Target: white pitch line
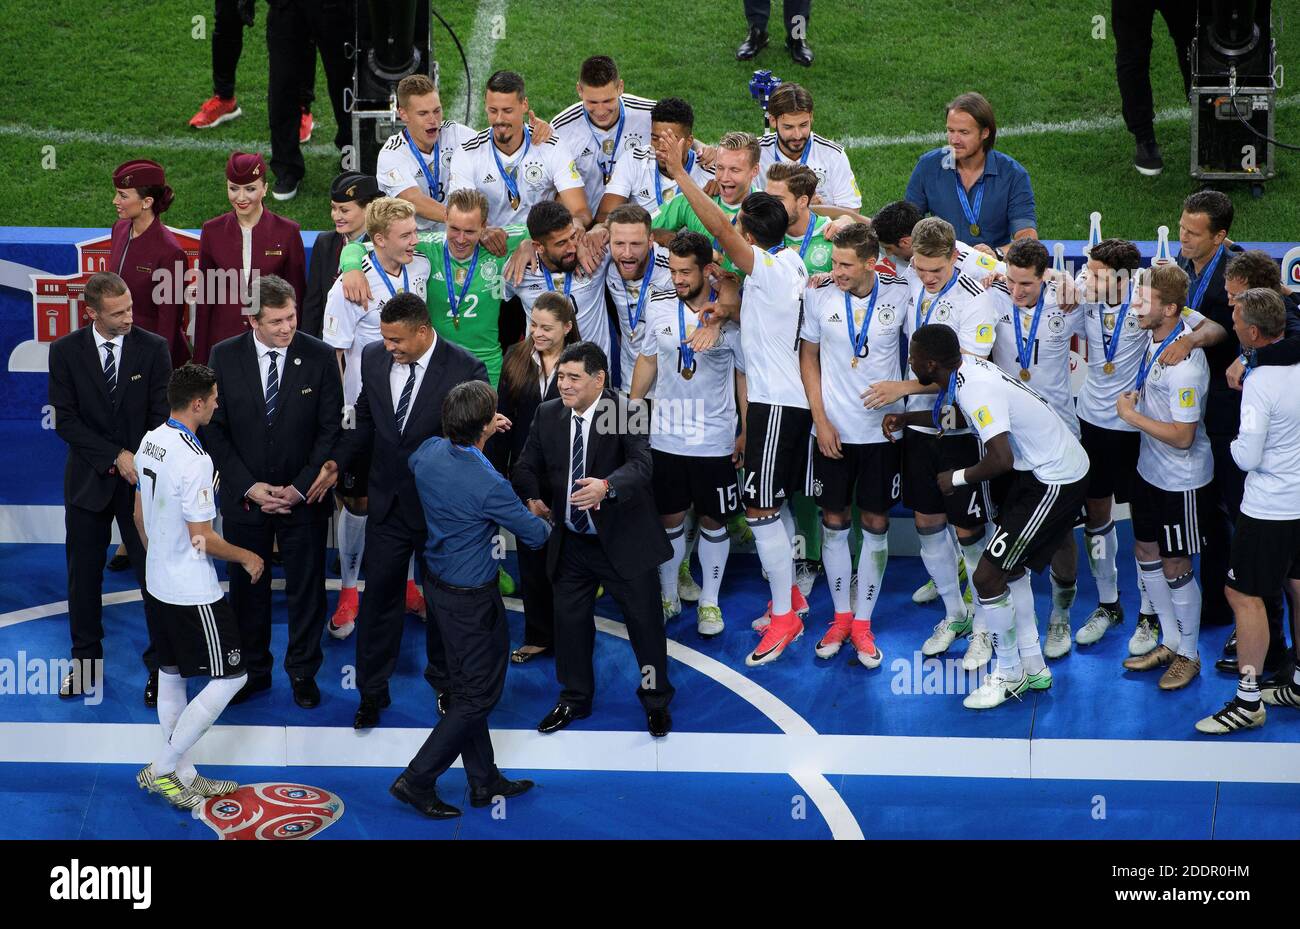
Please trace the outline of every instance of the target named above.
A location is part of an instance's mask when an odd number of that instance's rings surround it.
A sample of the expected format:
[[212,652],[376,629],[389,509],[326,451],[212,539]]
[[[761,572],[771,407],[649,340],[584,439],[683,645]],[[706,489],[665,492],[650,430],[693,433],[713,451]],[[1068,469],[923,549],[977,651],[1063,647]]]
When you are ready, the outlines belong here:
[[466,53],[472,87],[470,91],[472,99],[471,127],[478,126],[483,113],[483,87],[491,74],[497,39],[497,24],[504,22],[508,0],[485,0],[479,4]]
[[[136,149],[142,154],[150,150],[219,152],[228,153],[237,151],[270,153],[270,143],[265,139],[254,141],[232,139],[208,135],[152,137],[131,136],[118,133],[93,130],[69,130],[36,127],[24,124],[0,124],[0,137],[6,136],[28,139],[41,143],[54,144],[85,143]],[[309,144],[301,147],[304,154],[323,155],[337,153],[337,149],[331,144]]]

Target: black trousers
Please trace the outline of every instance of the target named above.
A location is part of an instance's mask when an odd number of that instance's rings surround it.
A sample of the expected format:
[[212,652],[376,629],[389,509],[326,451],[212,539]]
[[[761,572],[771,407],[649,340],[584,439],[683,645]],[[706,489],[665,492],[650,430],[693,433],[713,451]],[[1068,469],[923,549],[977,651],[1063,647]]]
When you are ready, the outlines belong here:
[[340,149],[351,143],[351,119],[344,107],[343,92],[351,84],[352,66],[345,54],[345,46],[352,38],[354,27],[354,0],[271,0],[267,14],[266,35],[269,63],[268,110],[272,149],[271,169],[277,179],[301,180],[305,167],[298,139],[303,86],[311,86],[315,72],[315,51],[319,52],[325,72],[329,94],[337,128],[334,143]]
[[[257,553],[268,565],[276,540],[283,560],[288,606],[288,642],[284,658],[284,669],[291,678],[314,678],[323,661],[321,639],[326,619],[325,562],[328,528],[328,521],[288,522],[284,517],[270,516],[260,524],[237,523],[231,520],[223,521],[223,534],[227,541]],[[251,678],[269,677],[274,669],[274,660],[270,650],[272,617],[271,571],[266,569],[257,584],[252,584],[246,571],[236,565],[229,568],[231,606],[237,618],[246,671]]]
[[[766,31],[770,14],[771,0],[744,0],[745,17],[751,27]],[[794,16],[803,16],[805,28],[809,20],[811,0],[783,0],[783,18],[787,35],[792,31]]]
[[[420,513],[418,501],[403,502],[396,500],[386,519],[381,522],[372,517],[367,519],[363,565],[366,587],[362,595],[357,623],[357,684],[362,696],[379,697],[387,693],[389,680],[395,671],[399,655],[405,618],[405,595],[408,564],[413,553],[422,556],[427,532],[407,524],[397,515],[405,505]],[[446,658],[437,622],[426,621],[426,678],[439,693],[447,688]]]
[[[214,94],[224,99],[233,99],[236,94],[236,81],[238,64],[242,54],[244,28],[254,26],[256,0],[215,0],[215,11],[212,41],[212,65]],[[301,107],[309,111],[314,100],[315,65],[315,46],[310,44],[303,50],[306,80],[300,88]]]
[[[102,585],[107,549],[110,542],[112,524],[115,519],[142,593],[145,589],[146,554],[134,523],[135,488],[119,478],[110,502],[103,510],[95,511],[72,505],[65,505],[65,549],[68,584],[69,621],[72,644],[71,657],[75,659],[103,659]],[[158,667],[153,641],[149,639],[142,660],[151,673]]]
[[525,622],[524,645],[551,648],[554,643],[554,593],[546,568],[546,549],[533,549],[519,542],[517,550],[520,578],[520,595],[524,606]]
[[417,789],[429,790],[458,757],[462,757],[470,787],[485,787],[495,783],[500,774],[495,764],[487,718],[503,693],[509,654],[509,634],[504,606],[495,579],[489,585],[470,591],[452,590],[427,580],[424,585],[429,625],[438,627],[445,651],[448,709],[406,769],[408,779]]
[[647,710],[666,707],[675,693],[668,676],[666,645],[657,565],[631,579],[624,579],[614,571],[597,536],[556,529],[564,534],[553,581],[555,612],[555,648],[557,677],[562,689],[559,702],[581,710],[590,709],[596,692],[592,661],[595,635],[594,608],[598,585],[612,595],[622,611],[639,671],[638,698]]
[[1177,54],[1186,96],[1190,91],[1191,76],[1188,53],[1195,31],[1195,4],[1187,0],[1111,0],[1111,23],[1116,45],[1116,73],[1126,127],[1138,143],[1155,143],[1153,95],[1150,78],[1150,65],[1154,16],[1157,11],[1163,16]]

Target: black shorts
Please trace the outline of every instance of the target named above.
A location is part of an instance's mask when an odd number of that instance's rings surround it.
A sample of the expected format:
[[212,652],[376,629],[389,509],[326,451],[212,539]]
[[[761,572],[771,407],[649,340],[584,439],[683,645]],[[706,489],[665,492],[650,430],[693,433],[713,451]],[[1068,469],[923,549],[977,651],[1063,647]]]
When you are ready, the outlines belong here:
[[953,494],[945,496],[938,489],[937,476],[940,472],[973,466],[981,459],[978,437],[973,433],[939,436],[908,428],[905,432],[902,454],[902,498],[905,505],[915,512],[930,515],[945,514],[950,523],[959,528],[973,530],[982,528],[991,516],[987,484],[981,483],[956,488]]
[[763,509],[777,509],[804,489],[809,461],[809,440],[812,422],[810,411],[802,408],[750,402],[746,422],[744,500],[747,506]]
[[234,678],[245,674],[238,624],[232,609],[225,597],[207,605],[179,605],[162,602],[146,593],[149,607],[145,612],[152,641],[156,649],[158,666],[165,669],[177,667],[182,677],[206,676],[216,678]]
[[653,472],[652,483],[657,512],[661,515],[683,513],[693,506],[698,516],[707,516],[722,523],[740,510],[739,487],[736,469],[729,455],[704,457],[684,456],[652,449]]
[[1135,541],[1159,544],[1160,557],[1189,557],[1200,552],[1204,539],[1200,526],[1213,515],[1209,512],[1209,487],[1184,491],[1168,491],[1155,487],[1135,472],[1133,479],[1133,498],[1130,504]]
[[984,549],[984,554],[1003,571],[1011,573],[1023,566],[1039,573],[1049,564],[1054,554],[1072,530],[1085,497],[1086,477],[1070,484],[1045,484],[1028,471],[1016,471],[1001,504],[992,536]]
[[1088,456],[1090,462],[1086,499],[1099,500],[1113,496],[1116,502],[1126,502],[1131,501],[1140,447],[1140,432],[1130,432],[1103,428],[1080,419],[1080,441]]
[[1243,513],[1237,517],[1233,534],[1229,569],[1226,585],[1248,596],[1269,597],[1277,593],[1287,579],[1300,579],[1300,520],[1265,520],[1254,518]]
[[365,498],[368,493],[368,477],[372,456],[372,450],[368,447],[357,456],[350,465],[348,469],[341,474],[337,487],[338,491],[342,496],[350,498]]
[[901,494],[900,450],[895,443],[841,444],[842,459],[830,459],[821,453],[814,440],[811,495],[823,510],[834,512],[847,511],[854,502],[863,513],[887,514]]

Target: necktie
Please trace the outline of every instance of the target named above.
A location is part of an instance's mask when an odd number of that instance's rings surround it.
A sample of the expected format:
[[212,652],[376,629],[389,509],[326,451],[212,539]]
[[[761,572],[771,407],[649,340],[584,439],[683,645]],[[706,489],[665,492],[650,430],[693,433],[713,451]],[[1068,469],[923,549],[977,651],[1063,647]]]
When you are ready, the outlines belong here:
[[113,343],[106,342],[102,345],[105,351],[104,372],[108,388],[110,399],[115,399],[115,392],[117,384],[117,370],[115,360]]
[[268,354],[270,363],[266,383],[266,418],[269,426],[275,414],[279,387],[277,361],[278,353],[273,351]]
[[410,366],[410,372],[404,386],[396,412],[396,421],[399,434],[403,431],[415,384],[418,362],[412,362]]
[[[583,423],[583,418],[579,416],[574,416],[574,435],[572,448],[571,467],[572,478],[571,493],[575,492],[579,489],[578,480],[585,476],[585,454],[582,429]],[[569,521],[579,532],[590,532],[592,528],[588,513],[574,505],[569,505]]]

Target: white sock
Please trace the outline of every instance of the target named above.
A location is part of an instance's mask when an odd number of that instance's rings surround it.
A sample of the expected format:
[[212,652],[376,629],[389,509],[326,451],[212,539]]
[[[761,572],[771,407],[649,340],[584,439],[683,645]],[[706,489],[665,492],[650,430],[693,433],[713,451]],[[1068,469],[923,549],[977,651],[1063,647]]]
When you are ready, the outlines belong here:
[[695,550],[699,533],[698,521],[693,510],[688,510],[683,524],[684,534],[684,548],[682,561],[689,561],[691,553]]
[[1161,561],[1146,563],[1139,563],[1140,574],[1153,611],[1158,616],[1162,635],[1162,644],[1177,652],[1181,638],[1174,610],[1170,589],[1163,573]]
[[836,615],[850,612],[850,592],[853,572],[852,559],[849,547],[850,528],[834,529],[823,524],[822,561],[829,585]]
[[[984,550],[985,539],[981,536],[968,543],[958,542],[959,551],[967,570],[968,584],[972,584],[976,568]],[[972,631],[975,633],[988,632],[987,620],[977,597],[972,602]]]
[[793,565],[791,554],[790,538],[780,519],[772,516],[760,518],[747,518],[747,522],[754,536],[755,544],[762,567],[766,571],[771,592],[772,616],[783,616],[791,611],[791,588],[793,584]]
[[1023,674],[1016,638],[1014,612],[1009,590],[996,597],[987,600],[981,599],[997,661],[997,668],[1009,680],[1019,680]]
[[947,616],[959,618],[965,616],[965,605],[960,593],[956,566],[946,527],[927,530],[918,528],[918,533],[923,563],[935,583],[944,604]]
[[668,559],[658,567],[662,598],[671,602],[678,599],[678,572],[686,547],[684,526],[680,525],[674,528],[665,530],[671,545],[672,553]]
[[1039,673],[1046,667],[1041,650],[1035,610],[1031,578],[1027,570],[1022,577],[1009,583],[1009,587],[1012,600],[1017,644],[1020,659],[1026,670],[1031,673]]
[[151,765],[154,777],[175,773],[182,758],[212,726],[231,700],[247,681],[246,676],[236,678],[212,679],[186,707],[180,715],[170,737]]
[[699,531],[699,556],[702,567],[702,577],[700,605],[718,606],[720,588],[730,550],[730,537],[725,526],[714,531],[701,527]]
[[1087,556],[1097,588],[1099,602],[1105,604],[1118,602],[1118,587],[1116,555],[1118,546],[1117,533],[1113,519],[1103,526],[1093,529],[1085,528],[1085,543],[1087,547]]
[[341,587],[346,588],[353,588],[357,586],[365,540],[366,516],[351,513],[344,507],[338,514],[338,544],[341,567]]
[[1135,563],[1137,570],[1137,583],[1141,600],[1140,607],[1140,613],[1148,615],[1152,615],[1156,612],[1149,597],[1145,582],[1142,565],[1135,556]]
[[1189,659],[1197,659],[1202,598],[1201,591],[1193,572],[1189,571],[1185,574],[1168,582],[1173,612],[1180,636],[1177,653]]
[[1070,610],[1077,595],[1077,582],[1071,582],[1067,585],[1056,576],[1054,572],[1049,571],[1052,593],[1052,610],[1049,622],[1070,625]]
[[[185,680],[177,673],[171,673],[160,669],[158,675],[157,711],[165,742],[170,739],[177,722],[185,708],[187,700]],[[186,756],[178,761],[176,772],[181,781],[187,785],[191,784],[197,772]]]
[[877,534],[864,527],[862,548],[859,556],[857,601],[855,605],[855,620],[871,620],[874,608],[881,590],[888,557],[888,531]]
[[795,553],[801,546],[797,546],[798,534],[798,528],[792,510],[792,504],[787,502],[779,510],[780,522],[787,534],[791,550],[792,568],[792,578],[793,576],[793,564]]

